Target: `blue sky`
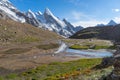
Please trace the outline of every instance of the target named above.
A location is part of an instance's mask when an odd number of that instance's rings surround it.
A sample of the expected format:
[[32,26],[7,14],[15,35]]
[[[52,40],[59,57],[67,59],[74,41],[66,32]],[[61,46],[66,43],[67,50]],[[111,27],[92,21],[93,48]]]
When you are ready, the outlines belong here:
[[120,0],[10,0],[14,5],[15,6],[20,10],[24,12],[25,12],[29,9],[30,9],[34,12],[35,12],[39,11],[44,12],[45,7],[46,8],[49,8],[53,13],[53,14],[61,19],[65,18],[74,25],[77,26],[77,25],[81,25],[85,27],[90,26],[91,26],[95,25],[99,23],[104,23],[104,24],[108,23],[112,18],[114,20],[118,23],[120,23]]

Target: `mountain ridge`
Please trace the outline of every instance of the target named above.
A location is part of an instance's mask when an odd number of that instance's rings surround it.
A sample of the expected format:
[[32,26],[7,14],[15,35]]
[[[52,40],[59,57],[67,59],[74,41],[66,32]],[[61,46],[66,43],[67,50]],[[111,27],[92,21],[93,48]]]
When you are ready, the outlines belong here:
[[113,20],[110,20],[106,25],[101,23],[102,24],[98,24],[94,27],[101,27],[110,26],[114,26],[118,24]]
[[106,25],[110,26],[110,25],[114,26],[118,24],[113,20],[109,20],[111,21]]
[[[13,5],[9,0],[1,0],[0,3],[0,18],[7,19],[11,19],[18,22],[24,23],[28,23],[40,28],[47,29],[51,31],[53,31],[60,35],[67,37],[68,37],[74,34],[76,32],[75,30],[74,32],[75,28],[71,23],[67,24],[66,25],[64,21],[59,19],[58,17],[54,16],[54,15],[47,7],[44,12],[45,13],[42,13],[39,11],[35,13],[31,11],[33,10],[28,10],[28,11],[24,13],[20,11],[15,7]],[[69,27],[70,25],[71,29],[67,28],[68,27]]]
[[100,39],[111,40],[116,41],[120,41],[120,36],[119,38],[120,34],[120,24],[118,24],[114,26],[110,25],[112,26],[100,27],[89,27],[80,31],[79,31],[70,37],[70,38],[79,39],[88,39],[95,38]]

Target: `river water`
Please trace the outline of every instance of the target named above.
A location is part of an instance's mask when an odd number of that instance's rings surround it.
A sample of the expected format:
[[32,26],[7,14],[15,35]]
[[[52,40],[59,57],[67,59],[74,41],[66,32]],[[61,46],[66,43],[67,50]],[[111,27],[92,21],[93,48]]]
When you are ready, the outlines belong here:
[[100,58],[113,56],[113,52],[114,54],[115,50],[107,50],[103,49],[99,50],[79,50],[71,49],[67,48],[69,49],[65,50],[65,52],[69,53],[65,55],[68,56],[81,56],[92,57],[90,58],[95,57]]
[[57,51],[55,52],[54,53],[54,54],[58,54],[64,52],[68,53],[64,56],[79,56],[77,57],[81,56],[93,58],[100,58],[113,56],[113,52],[114,54],[115,50],[108,50],[104,49],[96,50],[88,49],[90,50],[83,50],[69,49],[68,46],[63,42],[61,42],[61,44]]

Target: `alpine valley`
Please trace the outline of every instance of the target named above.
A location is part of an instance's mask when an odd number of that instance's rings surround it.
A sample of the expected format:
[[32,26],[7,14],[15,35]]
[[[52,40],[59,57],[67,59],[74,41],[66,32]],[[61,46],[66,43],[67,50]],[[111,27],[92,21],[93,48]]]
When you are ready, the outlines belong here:
[[[113,5],[107,4],[104,5],[105,1],[111,1],[107,0],[52,0],[0,0],[0,80],[120,80],[120,30],[119,17],[116,17],[117,20],[111,17],[112,15],[109,13],[103,12],[107,10],[101,8],[103,7],[107,9],[109,5],[110,6],[114,5],[119,6],[119,3],[118,5],[111,3]],[[120,8],[112,9],[112,13],[114,12],[119,14]],[[54,13],[58,13],[59,16],[55,16],[50,9],[57,9]],[[69,19],[60,19],[59,17],[67,15]],[[99,20],[105,24],[99,24],[95,26],[90,26],[99,22]],[[34,6],[30,4],[26,5],[26,1],[34,4]],[[107,24],[103,20],[108,20],[112,18]],[[73,25],[67,20],[71,20],[75,24]],[[16,5],[21,10],[19,10],[13,5]],[[44,12],[38,11],[38,7]],[[68,11],[72,12],[68,16]],[[23,2],[23,6],[19,1]],[[73,12],[74,16],[70,16]],[[36,7],[36,2],[38,4]],[[50,8],[45,8],[47,6]],[[95,18],[96,19],[92,19],[92,17]],[[80,5],[78,2],[80,1]],[[83,27],[80,25],[84,25]],[[101,4],[99,4],[102,3],[102,7]],[[54,1],[54,6],[53,4]],[[99,12],[99,17],[98,15]],[[113,16],[114,17],[117,15]]]

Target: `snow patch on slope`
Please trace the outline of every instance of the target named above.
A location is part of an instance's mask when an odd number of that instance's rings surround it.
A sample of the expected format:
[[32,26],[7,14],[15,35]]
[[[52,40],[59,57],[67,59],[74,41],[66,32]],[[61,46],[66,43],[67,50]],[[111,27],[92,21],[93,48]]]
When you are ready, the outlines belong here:
[[21,17],[17,15],[15,11],[18,11],[17,8],[14,7],[9,0],[0,0],[0,11],[2,11],[6,13],[7,15],[7,16],[16,21],[23,23],[27,20],[24,19],[24,17]]
[[14,12],[7,8],[2,6],[0,6],[0,10],[2,10],[6,13],[7,13],[10,18],[16,21],[23,23],[25,22],[25,19],[22,17],[17,16]]
[[110,25],[115,26],[117,23],[114,21],[112,20],[106,25]]
[[45,14],[49,15],[50,16],[55,20],[64,28],[65,28],[66,24],[62,21],[60,20],[52,14],[52,13],[47,7],[45,10]]

